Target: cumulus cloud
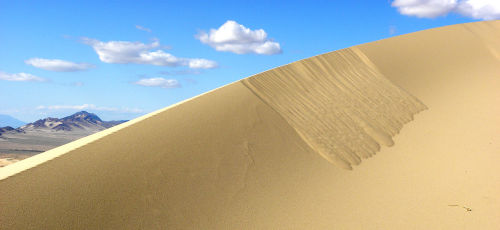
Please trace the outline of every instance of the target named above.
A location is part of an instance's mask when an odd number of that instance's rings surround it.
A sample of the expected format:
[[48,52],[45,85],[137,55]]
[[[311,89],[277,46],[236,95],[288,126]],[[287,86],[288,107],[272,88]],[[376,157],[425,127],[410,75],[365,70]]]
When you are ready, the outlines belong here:
[[392,4],[392,6],[397,8],[400,13],[404,15],[414,16],[422,18],[434,18],[440,16],[446,15],[456,7],[457,1],[455,0],[395,0]]
[[180,66],[188,66],[189,68],[204,69],[216,68],[218,66],[216,62],[211,60],[196,58],[182,58],[176,57],[159,49],[154,50],[161,47],[159,41],[155,41],[149,44],[145,44],[140,42],[120,41],[111,41],[107,42],[99,41],[95,39],[83,38],[83,42],[91,46],[98,55],[100,60],[106,63],[113,63],[126,64],[130,63],[139,64],[147,64],[151,65],[175,67]]
[[135,82],[134,83],[134,84],[139,85],[151,87],[171,88],[177,88],[181,87],[180,83],[175,79],[167,79],[159,77],[157,78],[148,78],[140,79],[139,81]]
[[496,19],[500,18],[500,1],[496,0],[396,0],[392,2],[392,6],[397,8],[401,14],[423,18],[435,18],[440,16],[444,16],[452,12],[457,13],[470,18],[488,20]]
[[25,61],[26,64],[34,66],[34,67],[46,70],[60,72],[66,72],[83,71],[94,67],[93,65],[86,63],[75,63],[63,60],[55,59],[32,58]]
[[269,55],[278,54],[282,52],[280,44],[267,38],[267,33],[262,29],[252,30],[232,20],[229,20],[217,29],[212,29],[208,32],[202,31],[195,36],[199,40],[203,43],[208,45],[219,51],[232,52],[238,54],[246,54],[251,53]]
[[457,12],[465,16],[470,17],[476,19],[491,20],[496,19],[500,19],[500,0],[467,0],[460,3],[457,8]]
[[20,72],[22,73],[13,73],[13,74],[0,71],[0,80],[13,81],[23,81],[42,82],[47,81],[46,79],[39,77],[35,76],[31,74]]
[[151,29],[143,27],[143,26],[138,25],[134,26],[136,27],[136,29],[144,31],[150,33],[152,32]]
[[106,111],[113,112],[128,113],[141,113],[144,111],[143,110],[135,108],[125,108],[105,107],[97,106],[93,104],[84,104],[80,105],[51,105],[47,106],[43,105],[36,107],[37,110],[85,110]]

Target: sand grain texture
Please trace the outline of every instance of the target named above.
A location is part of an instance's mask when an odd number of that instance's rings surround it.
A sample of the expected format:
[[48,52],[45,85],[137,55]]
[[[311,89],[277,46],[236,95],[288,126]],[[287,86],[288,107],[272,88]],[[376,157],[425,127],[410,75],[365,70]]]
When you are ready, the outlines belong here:
[[0,229],[497,229],[500,224],[500,105],[500,20],[443,27],[391,38],[317,56],[274,69],[231,84],[192,99],[35,156],[0,169]]

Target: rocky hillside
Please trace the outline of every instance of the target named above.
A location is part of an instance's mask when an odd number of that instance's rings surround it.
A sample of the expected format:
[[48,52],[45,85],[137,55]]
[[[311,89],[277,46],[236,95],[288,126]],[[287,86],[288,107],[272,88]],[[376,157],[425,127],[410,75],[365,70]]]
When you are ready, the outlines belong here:
[[[0,127],[0,159],[7,158],[17,160],[28,157],[59,146],[68,143],[72,141],[103,130],[127,121],[103,121],[96,115],[85,111],[81,111],[69,116],[61,118],[53,118],[49,117],[32,122],[18,128],[14,128],[10,126]],[[6,163],[0,163],[0,167]]]
[[103,130],[118,124],[125,122],[126,121],[103,121],[96,115],[85,111],[81,111],[69,116],[60,119],[48,117],[48,118],[38,120],[32,123],[27,124],[19,128],[20,131],[37,130],[67,131],[82,130],[94,131],[98,131]]
[[7,127],[0,127],[0,136],[3,134],[1,133],[10,132],[8,131],[17,132],[15,131],[19,132],[20,132],[20,131],[9,126],[5,126]]

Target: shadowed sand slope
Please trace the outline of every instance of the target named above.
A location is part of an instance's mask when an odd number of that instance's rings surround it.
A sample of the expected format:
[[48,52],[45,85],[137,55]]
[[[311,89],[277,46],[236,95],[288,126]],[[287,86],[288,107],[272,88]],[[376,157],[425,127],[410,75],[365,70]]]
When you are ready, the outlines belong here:
[[[444,27],[391,38],[317,56],[274,69],[231,84],[176,105],[0,169],[0,229],[497,229],[500,224],[500,135],[498,131],[500,124],[500,21],[491,21]],[[377,155],[350,170],[341,169],[351,167],[378,151]]]

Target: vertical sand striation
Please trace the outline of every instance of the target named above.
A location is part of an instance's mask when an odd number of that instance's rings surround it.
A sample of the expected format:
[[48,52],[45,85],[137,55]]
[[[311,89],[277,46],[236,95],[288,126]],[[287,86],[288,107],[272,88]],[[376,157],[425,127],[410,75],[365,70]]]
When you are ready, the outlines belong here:
[[380,145],[390,146],[394,144],[392,138],[404,125],[413,119],[413,115],[425,109],[425,105],[416,98],[398,87],[385,78],[362,52],[354,47],[310,58],[262,73],[243,80],[243,83],[259,97],[284,117],[287,122],[294,128],[310,147],[331,162],[348,169],[360,163],[362,158],[370,157],[380,150]]

